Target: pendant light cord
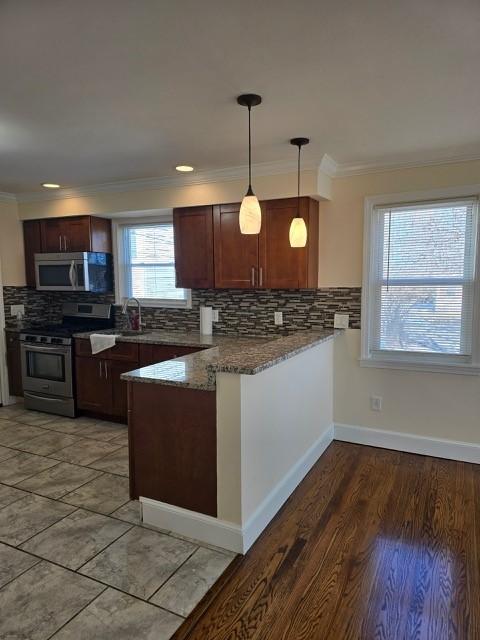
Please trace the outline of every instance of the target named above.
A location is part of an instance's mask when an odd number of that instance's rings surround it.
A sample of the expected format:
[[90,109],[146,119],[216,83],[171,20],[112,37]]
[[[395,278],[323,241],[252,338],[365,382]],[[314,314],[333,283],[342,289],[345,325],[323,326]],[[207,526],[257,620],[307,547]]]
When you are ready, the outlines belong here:
[[249,192],[252,191],[251,182],[251,106],[248,106],[248,118],[249,140],[248,144],[249,152],[249,161],[248,159],[249,165]]
[[300,161],[301,145],[299,145],[298,148],[298,160],[297,181],[297,217],[300,217]]

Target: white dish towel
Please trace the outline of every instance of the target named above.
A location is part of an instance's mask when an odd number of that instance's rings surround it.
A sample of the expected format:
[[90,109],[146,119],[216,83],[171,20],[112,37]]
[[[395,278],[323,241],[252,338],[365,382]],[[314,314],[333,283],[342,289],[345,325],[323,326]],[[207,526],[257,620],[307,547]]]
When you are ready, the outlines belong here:
[[116,338],[120,336],[116,334],[91,334],[90,339],[92,354],[96,354],[100,352],[113,347],[116,343]]

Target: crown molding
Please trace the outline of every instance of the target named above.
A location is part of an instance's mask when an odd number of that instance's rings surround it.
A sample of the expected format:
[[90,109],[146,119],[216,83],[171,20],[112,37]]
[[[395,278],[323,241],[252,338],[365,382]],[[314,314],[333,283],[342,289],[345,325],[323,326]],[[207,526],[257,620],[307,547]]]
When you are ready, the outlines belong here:
[[480,154],[469,155],[451,156],[441,158],[424,160],[398,161],[393,160],[389,161],[366,163],[341,163],[337,164],[335,173],[331,177],[345,177],[403,169],[424,167],[429,166],[435,166],[480,160]]
[[0,202],[16,202],[17,200],[15,194],[6,192],[0,192]]
[[[52,192],[35,192],[18,194],[16,198],[17,202],[22,203],[45,201],[82,197],[86,197],[102,193],[127,192],[145,190],[154,190],[172,186],[188,186],[236,180],[247,179],[248,173],[248,165],[240,166],[194,173],[190,175],[180,175],[120,181],[80,187],[59,189]],[[254,176],[280,175],[297,171],[297,163],[293,160],[264,163],[252,164],[252,172]],[[303,170],[316,169],[315,165],[303,166]]]

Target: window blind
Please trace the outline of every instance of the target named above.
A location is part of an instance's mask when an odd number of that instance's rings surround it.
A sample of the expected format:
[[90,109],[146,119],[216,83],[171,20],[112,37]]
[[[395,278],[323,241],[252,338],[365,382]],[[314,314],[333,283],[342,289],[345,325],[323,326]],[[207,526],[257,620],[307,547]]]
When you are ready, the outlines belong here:
[[463,357],[472,355],[472,348],[477,212],[477,200],[472,198],[450,201],[376,207],[373,216],[373,261],[370,286],[371,303],[369,335],[372,354],[399,353],[425,354]]
[[175,267],[173,225],[170,221],[163,223],[126,225],[122,228],[124,259],[124,281],[125,295],[129,297],[135,297],[143,300],[147,299],[181,301],[187,298],[186,290],[175,287]]

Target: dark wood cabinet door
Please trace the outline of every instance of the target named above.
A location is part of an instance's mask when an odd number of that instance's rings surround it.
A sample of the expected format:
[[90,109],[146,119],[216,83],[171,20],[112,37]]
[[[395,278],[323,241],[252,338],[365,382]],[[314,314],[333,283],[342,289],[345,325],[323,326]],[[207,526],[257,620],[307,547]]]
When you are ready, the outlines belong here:
[[216,441],[216,396],[215,392],[153,384],[129,383],[129,419],[130,488],[132,497],[144,496],[173,505],[212,516],[217,516]]
[[111,395],[112,393],[111,407],[109,414],[117,418],[121,418],[126,424],[127,421],[128,403],[127,398],[128,388],[128,384],[120,379],[121,374],[138,368],[138,362],[134,363],[127,363],[119,361],[106,361],[107,369],[107,376],[111,386]]
[[247,289],[261,286],[259,278],[258,264],[259,250],[258,235],[241,235],[239,224],[239,217],[240,203],[220,205],[214,206],[214,241],[215,263],[215,288],[236,288]]
[[313,288],[317,287],[318,279],[318,203],[309,197],[301,197],[300,202],[300,214],[305,220],[307,227],[307,246],[302,248],[291,248],[289,241],[289,230],[292,219],[297,216],[297,198],[289,198],[262,202],[262,229],[260,235],[260,268],[261,278],[264,287],[282,289]]
[[40,221],[41,231],[41,236],[42,252],[49,253],[56,253],[64,251],[64,244],[63,237],[64,233],[63,218],[44,219]]
[[77,408],[107,415],[111,413],[112,397],[112,390],[111,379],[108,375],[108,362],[100,359],[88,357],[76,357],[76,376]]
[[26,282],[27,286],[35,287],[36,283],[36,280],[34,258],[34,254],[42,252],[41,231],[40,221],[37,220],[23,221],[24,245],[25,260]]
[[9,393],[14,396],[23,396],[21,361],[20,343],[18,334],[11,332],[6,333],[7,358]]
[[175,252],[176,286],[186,288],[212,288],[214,283],[213,260],[213,231],[212,210],[211,206],[199,207],[179,208],[174,210],[173,216]]
[[81,216],[79,217],[64,218],[62,222],[62,230],[64,251],[69,252],[74,252],[91,251],[90,216]]
[[140,367],[142,367],[190,354],[202,350],[200,347],[192,347],[180,345],[166,345],[144,344],[140,344],[139,347],[140,348],[139,353]]

